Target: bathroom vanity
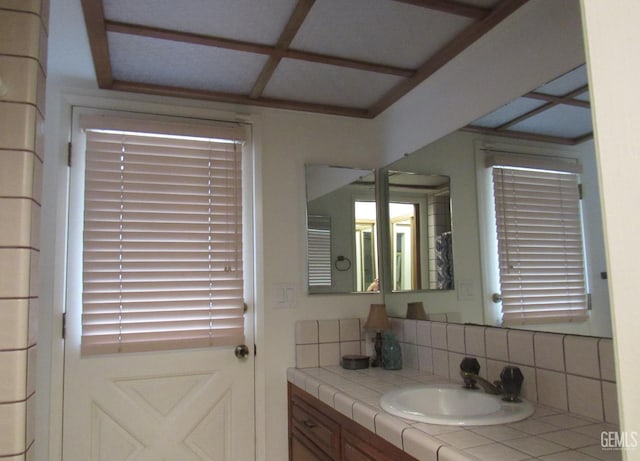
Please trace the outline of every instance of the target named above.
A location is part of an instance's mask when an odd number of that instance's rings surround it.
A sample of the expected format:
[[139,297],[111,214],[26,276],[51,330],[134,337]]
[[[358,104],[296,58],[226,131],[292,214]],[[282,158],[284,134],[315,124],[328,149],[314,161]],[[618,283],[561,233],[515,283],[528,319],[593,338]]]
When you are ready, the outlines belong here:
[[545,406],[535,404],[535,413],[529,418],[515,423],[486,426],[445,426],[414,422],[394,416],[382,410],[379,404],[380,396],[392,389],[419,383],[451,382],[446,379],[416,370],[402,370],[394,372],[379,369],[345,370],[337,366],[302,369],[292,368],[288,370],[289,445],[290,461],[367,461],[371,460],[394,461],[443,461],[480,460],[503,461],[553,456],[557,459],[621,459],[621,452],[602,449],[600,434],[618,431],[617,426]]
[[415,461],[415,459],[387,441],[330,407],[293,384],[288,383],[288,394],[289,446],[290,461],[310,461],[323,460],[346,461]]

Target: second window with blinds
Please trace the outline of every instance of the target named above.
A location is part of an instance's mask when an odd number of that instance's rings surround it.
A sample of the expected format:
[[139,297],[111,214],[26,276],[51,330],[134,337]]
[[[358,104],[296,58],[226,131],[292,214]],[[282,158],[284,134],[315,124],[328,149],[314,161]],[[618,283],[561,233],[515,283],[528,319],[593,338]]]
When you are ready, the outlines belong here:
[[586,268],[583,236],[579,178],[580,166],[577,162],[551,159],[535,159],[505,155],[489,155],[485,165],[491,172],[494,217],[500,287],[502,324],[507,326],[511,325],[585,321],[588,317],[588,302]]

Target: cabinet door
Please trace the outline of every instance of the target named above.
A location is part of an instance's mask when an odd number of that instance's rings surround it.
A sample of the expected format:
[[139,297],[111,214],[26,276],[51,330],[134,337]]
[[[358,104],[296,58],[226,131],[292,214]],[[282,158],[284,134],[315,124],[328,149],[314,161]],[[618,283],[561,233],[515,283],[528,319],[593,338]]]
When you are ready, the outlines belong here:
[[290,410],[291,433],[303,441],[310,440],[318,450],[318,454],[323,459],[338,460],[340,451],[340,427],[338,423],[326,415],[320,408],[316,408],[299,398],[294,396]]
[[348,431],[343,428],[342,435],[342,461],[397,461],[414,459],[399,450],[394,446],[390,446],[387,442],[380,439],[373,439],[365,440]]
[[291,457],[290,461],[322,461],[317,456],[304,445],[300,441],[297,437],[293,436],[291,439]]

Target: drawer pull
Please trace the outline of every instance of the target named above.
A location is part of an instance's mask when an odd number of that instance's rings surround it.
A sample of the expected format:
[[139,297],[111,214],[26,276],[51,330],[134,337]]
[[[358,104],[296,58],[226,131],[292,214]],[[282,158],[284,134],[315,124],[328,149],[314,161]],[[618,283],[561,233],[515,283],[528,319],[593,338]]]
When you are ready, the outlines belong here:
[[318,426],[317,425],[314,421],[307,419],[309,420],[305,420],[303,423],[307,428],[312,429]]

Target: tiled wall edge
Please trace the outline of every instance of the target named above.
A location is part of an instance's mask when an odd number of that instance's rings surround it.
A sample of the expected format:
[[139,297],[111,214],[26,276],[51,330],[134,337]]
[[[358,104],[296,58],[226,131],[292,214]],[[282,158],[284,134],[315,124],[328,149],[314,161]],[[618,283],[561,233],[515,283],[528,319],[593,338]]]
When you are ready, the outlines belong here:
[[[498,368],[508,363],[520,367],[527,378],[525,397],[537,403],[612,423],[618,423],[617,406],[615,392],[615,377],[613,369],[613,351],[611,339],[516,329],[506,329],[482,325],[399,319],[393,318],[391,324],[404,350],[416,352],[404,354],[405,368],[415,368],[451,379],[457,379],[457,360],[467,355],[477,357],[481,364],[481,375],[490,380],[497,379]],[[305,368],[340,365],[342,344],[352,344],[358,339],[349,337],[350,341],[322,342],[319,330],[320,320],[303,320],[296,325],[296,367]],[[361,353],[371,355],[371,336],[364,331],[362,319],[322,320],[325,331],[339,331],[342,322],[359,321]],[[599,390],[593,397],[591,406],[576,408],[577,398],[572,398],[573,387],[582,391],[586,388]],[[555,364],[547,362],[547,354],[536,355],[536,344],[549,340],[550,347],[561,345],[555,355],[561,360]],[[558,396],[557,389],[553,392],[554,398],[549,397],[549,376],[562,382],[562,395]],[[322,345],[332,345],[330,354],[319,354]],[[327,338],[334,340],[336,334],[327,334]],[[577,345],[586,345],[581,349]]]

